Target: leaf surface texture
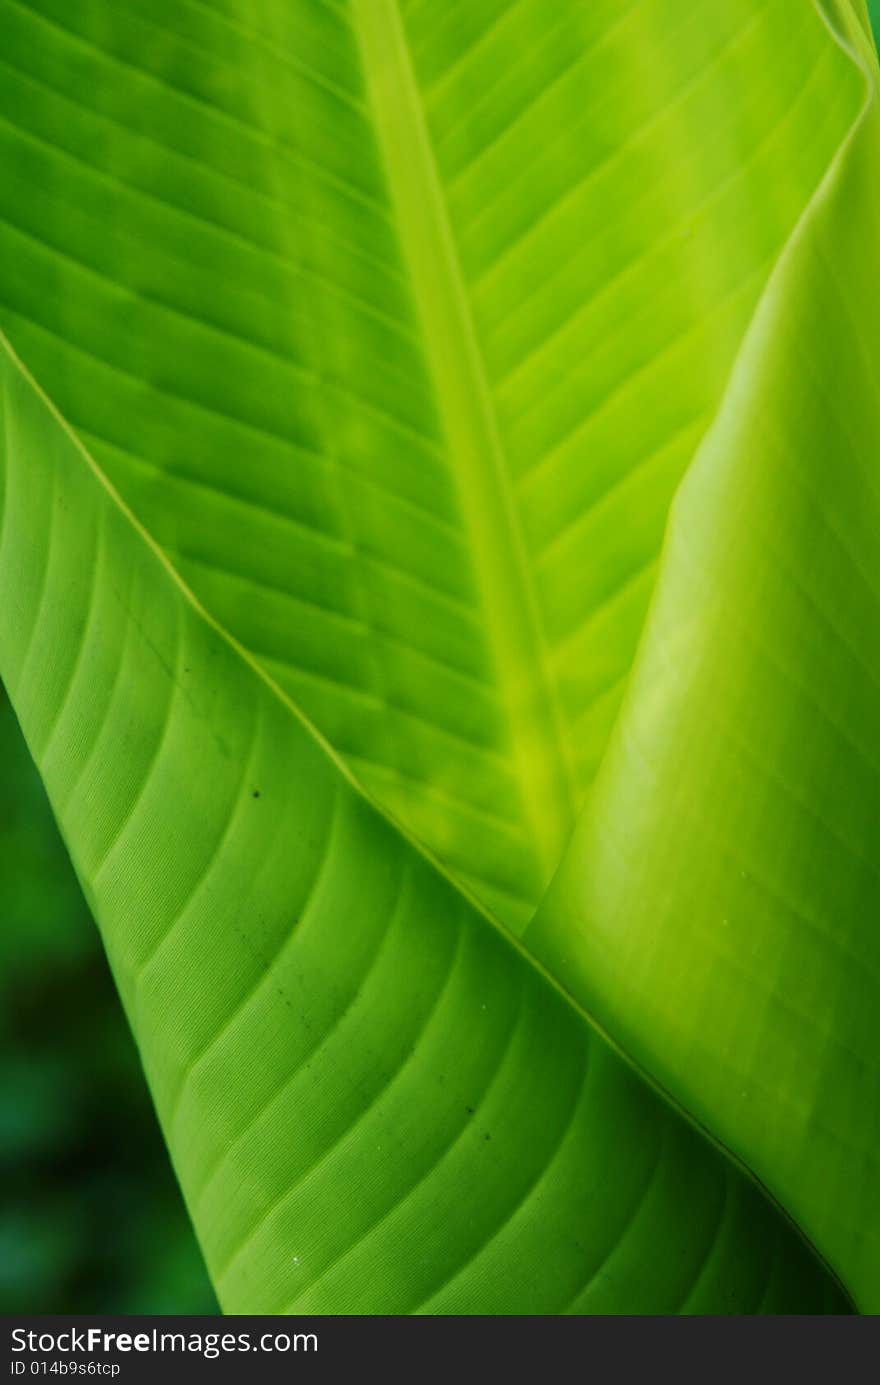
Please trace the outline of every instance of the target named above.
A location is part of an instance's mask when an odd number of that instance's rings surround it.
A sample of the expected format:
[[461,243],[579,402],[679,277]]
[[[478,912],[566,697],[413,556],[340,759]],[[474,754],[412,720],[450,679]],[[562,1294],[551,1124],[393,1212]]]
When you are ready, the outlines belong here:
[[[877,1281],[876,1012],[877,575],[877,122],[863,7],[803,0],[564,0],[351,0],[138,0],[126,5],[1,0],[0,318],[16,351],[3,355],[5,443],[0,666],[103,933],[188,1202],[224,1304],[233,1311],[401,1312],[806,1311],[842,1302],[830,1278],[762,1193],[681,1114],[690,1115],[764,1183],[864,1303]],[[667,1106],[596,1032],[592,1014],[681,1105]],[[522,934],[563,859],[525,941],[554,979],[497,926]]]

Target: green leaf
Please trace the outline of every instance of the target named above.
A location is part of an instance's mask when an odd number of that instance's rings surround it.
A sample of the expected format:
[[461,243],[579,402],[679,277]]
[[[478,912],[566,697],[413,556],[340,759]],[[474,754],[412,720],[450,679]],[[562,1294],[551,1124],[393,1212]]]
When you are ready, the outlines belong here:
[[105,944],[220,1300],[228,1311],[502,1313],[839,1310],[844,1302],[819,1264],[756,1188],[639,1081],[522,951],[371,805],[278,689],[199,607],[6,348],[2,361],[4,444],[0,585],[10,596],[0,628],[0,662]]
[[591,801],[552,889],[527,935],[527,942],[634,1055],[761,1178],[835,1267],[866,1312],[880,1311],[880,936],[880,451],[880,136],[876,57],[854,18],[828,9],[864,72],[865,107],[773,274],[738,361],[725,402],[676,499],[659,585],[627,701]]
[[773,262],[859,105],[861,87],[808,1],[563,0],[548,18],[545,0],[296,1],[249,4],[148,0],[127,4],[8,0],[3,9],[0,153],[9,172],[0,194],[3,322],[18,351],[206,606],[264,665],[335,746],[371,793],[512,928],[522,930],[554,869],[603,752],[642,627],[671,496],[717,406],[736,348]]
[[[803,1228],[822,1236],[823,1169],[804,1137],[784,1155],[813,1170],[789,1207],[790,1171],[752,1136],[782,1147],[792,1130],[763,1099],[742,1126],[724,1090],[702,988],[679,979],[710,962],[675,942],[676,920],[707,916],[727,899],[705,843],[698,854],[674,813],[680,783],[648,795],[619,750],[633,708],[667,696],[651,653],[655,628],[691,629],[694,582],[706,582],[704,622],[720,645],[716,677],[738,658],[727,607],[763,619],[763,597],[712,565],[721,521],[734,557],[762,484],[779,500],[786,478],[759,475],[728,506],[694,503],[679,545],[707,551],[706,565],[679,579],[671,545],[625,709],[609,743],[641,638],[671,503],[684,513],[716,448],[731,453],[727,473],[759,470],[756,437],[731,421],[748,378],[750,419],[780,419],[828,476],[828,436],[812,435],[762,325],[790,310],[780,286],[864,121],[865,73],[829,30],[828,14],[856,30],[853,0],[641,0],[300,0],[3,1],[0,124],[1,321],[65,424],[7,353],[0,664],[114,965],[191,1211],[224,1304],[238,1311],[803,1311],[842,1299],[777,1211],[684,1114],[685,1110],[775,1189]],[[588,813],[529,940],[566,988],[682,1103],[663,1105],[509,935],[526,929],[585,803]],[[803,854],[814,840],[766,792],[766,775],[736,802],[744,826]],[[598,828],[608,802],[617,842],[630,830],[616,806],[627,794],[650,870],[608,884]],[[742,663],[743,692],[773,729],[785,703]],[[649,986],[655,886],[674,958]],[[847,406],[876,444],[866,374],[847,373]],[[856,338],[840,320],[827,333],[814,304],[807,324],[833,362]],[[629,898],[618,936],[582,900]],[[633,937],[631,991],[604,984]],[[849,236],[858,245],[872,220],[859,185]],[[715,704],[683,690],[707,740]],[[827,876],[831,917],[849,887],[836,869]],[[653,1016],[682,1015],[682,1053]],[[707,757],[694,796],[711,824]],[[768,595],[770,638],[792,609]],[[686,753],[691,723],[676,711],[675,755]],[[864,710],[858,679],[837,691]],[[764,996],[752,967],[747,1007]]]

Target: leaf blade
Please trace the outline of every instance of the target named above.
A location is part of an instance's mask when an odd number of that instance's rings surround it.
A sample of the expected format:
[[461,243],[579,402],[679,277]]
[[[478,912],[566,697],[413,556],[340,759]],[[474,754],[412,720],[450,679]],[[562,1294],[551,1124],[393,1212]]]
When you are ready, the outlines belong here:
[[[2,357],[4,432],[2,582],[19,597],[0,618],[0,662],[30,744],[42,744],[51,723],[56,771],[43,770],[71,855],[98,920],[203,1249],[226,1311],[492,1311],[673,1310],[688,1299],[708,1251],[718,1274],[705,1291],[717,1309],[841,1308],[843,1301],[812,1255],[754,1187],[630,1072],[526,955],[363,798],[338,762],[261,672],[207,617],[6,348]],[[44,556],[24,581],[16,537],[25,532]],[[103,544],[95,596],[82,539]],[[721,1228],[718,1211],[729,1196],[744,1214]],[[675,1227],[675,1256],[656,1254]]]
[[[223,5],[143,0],[133,8],[8,0],[3,18],[8,68],[0,133],[14,178],[3,192],[1,235],[18,272],[2,285],[5,323],[26,359],[208,608],[259,657],[385,805],[517,932],[527,924],[602,757],[639,638],[670,499],[717,404],[736,346],[773,260],[838,141],[853,99],[850,76],[809,4],[702,1],[685,13],[669,0],[638,6],[565,0],[550,24],[542,3],[453,5],[440,17],[419,6]],[[396,122],[389,80],[419,119]],[[392,148],[418,130],[413,158]]]
[[849,1286],[865,1312],[876,1306],[880,1263],[875,1120],[878,1109],[875,918],[878,803],[877,535],[880,530],[875,449],[880,424],[874,383],[880,352],[876,323],[876,244],[880,243],[880,141],[876,61],[854,9],[836,5],[826,16],[864,82],[865,104],[774,274],[745,343],[723,409],[678,497],[655,603],[632,693],[592,803],[527,940],[625,1046],[768,1185]]

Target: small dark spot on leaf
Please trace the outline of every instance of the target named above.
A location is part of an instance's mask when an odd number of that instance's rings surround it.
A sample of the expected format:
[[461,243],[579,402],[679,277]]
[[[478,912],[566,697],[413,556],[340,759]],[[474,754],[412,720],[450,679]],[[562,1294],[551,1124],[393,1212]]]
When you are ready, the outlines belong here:
[[474,1108],[466,1104],[465,1109],[468,1115],[474,1115]]
[[491,1139],[491,1135],[488,1131],[484,1135],[484,1140],[486,1141],[490,1141]]
[[256,789],[252,791],[252,796],[255,800],[260,798],[260,790]]

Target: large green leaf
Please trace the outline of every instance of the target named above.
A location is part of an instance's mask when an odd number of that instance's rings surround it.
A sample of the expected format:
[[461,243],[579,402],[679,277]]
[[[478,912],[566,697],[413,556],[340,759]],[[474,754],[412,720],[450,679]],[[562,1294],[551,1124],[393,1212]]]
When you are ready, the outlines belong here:
[[870,41],[842,5],[832,16],[863,65],[865,108],[777,268],[744,346],[722,409],[676,500],[659,586],[630,693],[586,816],[527,940],[626,1046],[756,1171],[825,1253],[868,1312],[880,1310],[880,577],[880,124]]
[[231,1311],[382,1312],[819,1311],[842,1303],[827,1274],[758,1191],[634,1076],[525,955],[369,804],[282,694],[198,607],[5,348],[2,361],[4,427],[0,661],[104,940],[220,1300]]
[[[680,987],[681,961],[660,964],[654,1007],[640,1008],[655,949],[643,930],[657,886],[688,885],[664,905],[671,920],[719,908],[722,879],[694,855],[670,784],[675,851],[658,828],[640,848],[658,869],[609,886],[592,825],[638,787],[619,748],[634,705],[652,707],[655,630],[692,611],[692,586],[705,583],[705,625],[720,637],[764,602],[715,571],[717,523],[761,534],[746,503],[686,506],[720,446],[747,381],[750,417],[789,420],[797,401],[760,325],[806,309],[811,288],[786,271],[864,123],[865,73],[827,27],[832,9],[855,29],[854,0],[823,6],[808,0],[505,0],[131,0],[1,0],[1,321],[94,463],[8,355],[0,665],[107,943],[196,1224],[226,1307],[331,1311],[566,1311],[814,1307],[831,1286],[782,1219],[725,1156],[652,1095],[475,901],[521,932],[552,874],[585,799],[590,811],[529,942],[702,1123],[787,1200],[793,1181],[739,1123],[742,1106],[718,1079],[700,987]],[[678,579],[673,543],[620,731],[608,742],[643,626],[671,498],[717,414],[679,502],[681,544],[706,550],[707,562]],[[581,908],[589,891],[631,898],[619,944],[634,938],[631,994],[606,998],[610,919]],[[737,805],[745,826],[803,853],[812,843],[758,784]],[[849,1276],[818,1210],[827,1161],[819,1159],[789,1208]],[[779,694],[748,672],[756,728],[781,716]],[[762,460],[738,419],[725,475]],[[864,373],[845,376],[856,426],[873,425]],[[700,1061],[690,1064],[652,1019],[665,1005]],[[780,1147],[792,1130],[762,1101],[752,1119]],[[829,440],[801,420],[798,441],[827,472]],[[633,834],[665,813],[661,794],[634,803]],[[807,323],[834,360],[845,323],[826,331],[814,304]],[[872,215],[857,197],[849,235],[865,252]],[[708,736],[713,702],[682,694]],[[826,877],[832,914],[845,881],[835,870]],[[812,1161],[804,1134],[789,1158]],[[857,681],[839,694],[865,706]],[[678,748],[691,727],[676,711]]]
[[249,648],[331,740],[373,794],[511,925],[522,929],[556,863],[605,744],[640,631],[671,496],[718,401],[739,339],[773,262],[859,105],[861,86],[808,0],[786,0],[565,0],[548,11],[545,0],[357,0],[137,1],[130,4],[3,0],[0,148],[8,173],[0,193],[3,321],[17,349],[207,607]]

